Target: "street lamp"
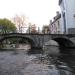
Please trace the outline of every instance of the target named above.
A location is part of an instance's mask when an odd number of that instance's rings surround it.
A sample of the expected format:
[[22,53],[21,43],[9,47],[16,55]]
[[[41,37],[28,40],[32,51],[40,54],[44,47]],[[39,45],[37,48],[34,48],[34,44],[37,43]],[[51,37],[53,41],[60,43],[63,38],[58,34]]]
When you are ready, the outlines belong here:
[[21,25],[21,32],[22,34],[22,29],[24,28],[28,28],[26,27],[22,27]]
[[38,26],[38,33],[40,33],[40,28]]

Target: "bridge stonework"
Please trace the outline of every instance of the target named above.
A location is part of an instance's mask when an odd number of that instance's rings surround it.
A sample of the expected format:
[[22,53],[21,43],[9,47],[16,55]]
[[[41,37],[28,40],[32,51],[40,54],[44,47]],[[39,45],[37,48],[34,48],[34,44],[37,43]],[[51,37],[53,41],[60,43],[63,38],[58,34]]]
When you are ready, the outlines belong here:
[[[64,44],[66,45],[69,44],[70,46],[75,46],[74,44],[75,44],[75,35],[74,34],[73,35],[72,34],[25,34],[25,33],[9,33],[9,34],[0,34],[0,42],[1,42],[7,38],[10,38],[10,37],[17,37],[17,38],[20,37],[20,38],[28,38],[28,40],[30,40],[32,42],[32,45],[33,47],[43,47],[43,46],[46,42],[48,42],[49,40],[52,40],[52,39],[58,42],[59,44],[64,45]],[[66,43],[66,44],[65,43]],[[70,43],[70,44],[69,43]]]

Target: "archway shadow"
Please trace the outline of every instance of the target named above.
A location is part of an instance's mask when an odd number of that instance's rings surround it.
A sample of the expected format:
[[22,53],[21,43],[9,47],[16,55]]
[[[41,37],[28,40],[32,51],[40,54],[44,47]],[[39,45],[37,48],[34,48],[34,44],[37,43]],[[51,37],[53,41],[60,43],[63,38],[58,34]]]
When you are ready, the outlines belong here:
[[[31,48],[33,48],[35,44],[33,40],[27,37],[17,36],[8,36],[6,37],[5,37],[1,39],[0,40],[0,45],[2,45],[3,41],[8,39],[17,38],[15,39],[19,42],[17,43],[26,43],[26,40],[31,46]],[[19,40],[20,39],[22,40]]]
[[71,53],[71,50],[70,49],[75,47],[75,45],[71,40],[67,38],[63,38],[59,37],[60,38],[56,38],[52,39],[55,41],[59,44],[60,52],[61,53],[67,53],[65,54]]
[[65,62],[66,63],[74,70],[75,70],[75,66],[74,68],[75,64],[75,45],[72,41],[67,38],[63,38],[59,37],[61,38],[56,38],[52,39],[59,43],[60,56],[58,57],[61,62]]

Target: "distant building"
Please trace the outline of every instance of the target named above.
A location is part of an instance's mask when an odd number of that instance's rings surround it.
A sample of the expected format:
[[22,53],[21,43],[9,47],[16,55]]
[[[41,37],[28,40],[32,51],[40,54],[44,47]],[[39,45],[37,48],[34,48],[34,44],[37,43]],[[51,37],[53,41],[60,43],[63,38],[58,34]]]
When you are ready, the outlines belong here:
[[42,33],[44,34],[48,34],[49,32],[49,26],[48,25],[44,25],[42,29]]
[[49,30],[52,35],[53,34],[62,34],[64,32],[62,32],[61,19],[61,14],[58,12],[57,12],[55,17],[54,17],[53,21],[51,20],[50,19]]
[[35,24],[31,26],[31,33],[37,33],[36,26]]
[[72,34],[70,33],[75,34],[75,0],[59,0],[59,4],[61,9],[61,17],[62,21],[63,31],[65,34]]

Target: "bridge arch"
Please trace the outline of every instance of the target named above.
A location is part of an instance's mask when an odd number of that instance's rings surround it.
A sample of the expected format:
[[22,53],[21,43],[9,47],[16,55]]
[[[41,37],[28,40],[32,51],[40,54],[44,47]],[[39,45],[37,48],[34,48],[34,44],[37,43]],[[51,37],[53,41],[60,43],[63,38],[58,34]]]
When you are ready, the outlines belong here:
[[28,37],[24,36],[21,36],[17,35],[19,36],[15,35],[17,36],[11,35],[13,36],[4,36],[4,37],[0,39],[0,43],[1,43],[5,40],[11,38],[23,38],[24,41],[24,39],[30,43],[32,49],[35,45],[35,44],[34,40]]
[[71,48],[74,47],[75,47],[75,43],[74,45],[73,40],[72,42],[69,38],[65,37],[66,38],[62,37],[60,37],[52,39],[58,43],[60,47],[59,46],[60,52],[61,53],[66,54],[64,53],[68,54],[71,53]]
[[75,44],[74,45],[73,40],[72,42],[69,38],[65,37],[66,38],[62,37],[56,37],[58,38],[53,38],[54,41],[58,42],[61,47],[73,47]]

